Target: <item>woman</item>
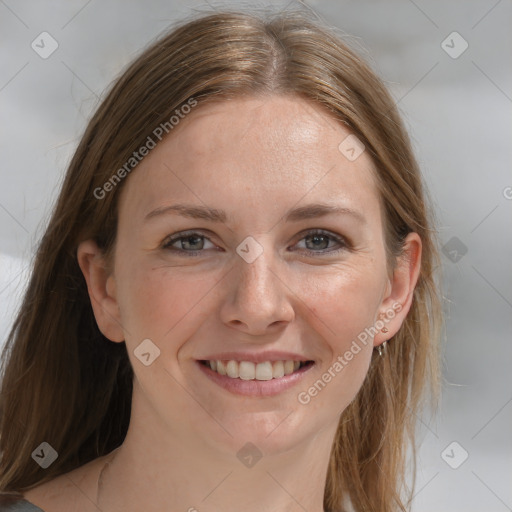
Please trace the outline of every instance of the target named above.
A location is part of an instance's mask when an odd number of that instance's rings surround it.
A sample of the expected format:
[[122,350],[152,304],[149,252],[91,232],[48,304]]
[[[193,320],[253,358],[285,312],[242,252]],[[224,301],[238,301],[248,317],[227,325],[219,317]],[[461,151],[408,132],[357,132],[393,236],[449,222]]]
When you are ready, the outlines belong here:
[[392,98],[366,64],[331,31],[299,13],[285,13],[266,20],[252,14],[224,12],[203,16],[183,24],[148,48],[121,76],[91,120],[70,165],[52,217],[36,256],[31,281],[6,347],[1,393],[0,482],[5,510],[81,511],[234,510],[382,511],[407,510],[405,452],[414,438],[414,419],[426,390],[435,388],[437,376],[436,341],[440,317],[438,291],[434,278],[437,253],[420,173]]

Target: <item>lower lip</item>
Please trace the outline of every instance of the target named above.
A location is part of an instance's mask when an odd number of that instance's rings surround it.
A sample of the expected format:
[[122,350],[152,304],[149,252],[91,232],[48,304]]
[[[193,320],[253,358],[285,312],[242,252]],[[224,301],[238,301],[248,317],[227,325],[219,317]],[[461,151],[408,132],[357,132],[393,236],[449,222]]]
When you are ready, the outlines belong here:
[[221,375],[214,371],[208,366],[196,361],[199,368],[206,376],[221,387],[235,394],[246,396],[260,397],[275,396],[287,390],[302,381],[307,372],[312,369],[315,365],[314,363],[303,367],[296,371],[288,375],[278,378],[264,381],[254,380],[244,380]]

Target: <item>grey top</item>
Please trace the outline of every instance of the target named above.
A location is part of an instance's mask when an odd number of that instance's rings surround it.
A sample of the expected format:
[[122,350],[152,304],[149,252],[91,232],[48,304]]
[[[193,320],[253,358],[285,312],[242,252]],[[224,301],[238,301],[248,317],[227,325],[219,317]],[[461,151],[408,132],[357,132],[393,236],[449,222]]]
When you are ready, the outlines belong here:
[[0,495],[0,512],[44,512],[42,509],[36,506],[19,496],[7,495]]

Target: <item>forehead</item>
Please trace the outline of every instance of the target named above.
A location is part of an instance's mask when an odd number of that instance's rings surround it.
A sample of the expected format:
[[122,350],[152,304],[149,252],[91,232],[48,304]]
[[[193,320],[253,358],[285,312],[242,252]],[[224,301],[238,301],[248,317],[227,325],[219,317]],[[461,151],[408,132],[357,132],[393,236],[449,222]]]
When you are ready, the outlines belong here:
[[347,158],[346,142],[351,133],[319,106],[298,97],[273,96],[265,98],[240,98],[201,105],[186,116],[172,130],[144,159],[130,176],[122,195],[122,203],[144,210],[185,197],[228,209],[229,205],[252,206],[265,204],[268,208],[277,209],[285,203],[289,206],[302,200],[342,200],[347,207],[361,205],[370,213],[378,207],[379,200],[374,178],[374,168],[371,158],[364,151],[356,160]]

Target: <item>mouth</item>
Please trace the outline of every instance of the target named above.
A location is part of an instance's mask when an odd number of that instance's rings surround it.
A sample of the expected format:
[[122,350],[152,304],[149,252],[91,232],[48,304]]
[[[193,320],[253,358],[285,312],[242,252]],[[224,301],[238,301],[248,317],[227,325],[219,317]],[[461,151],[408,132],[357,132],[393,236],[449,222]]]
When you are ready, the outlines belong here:
[[250,380],[266,381],[274,379],[278,379],[296,372],[303,368],[313,365],[315,361],[310,361],[306,360],[302,361],[287,360],[275,361],[266,361],[258,363],[254,363],[249,361],[241,361],[231,360],[227,361],[215,360],[200,360],[199,363],[209,368],[213,371],[222,376],[226,376],[233,379]]
[[212,381],[229,392],[240,395],[260,397],[277,395],[291,387],[303,379],[307,372],[315,366],[315,362],[311,360],[290,360],[264,361],[256,363],[249,361],[223,360],[196,360],[199,369]]

